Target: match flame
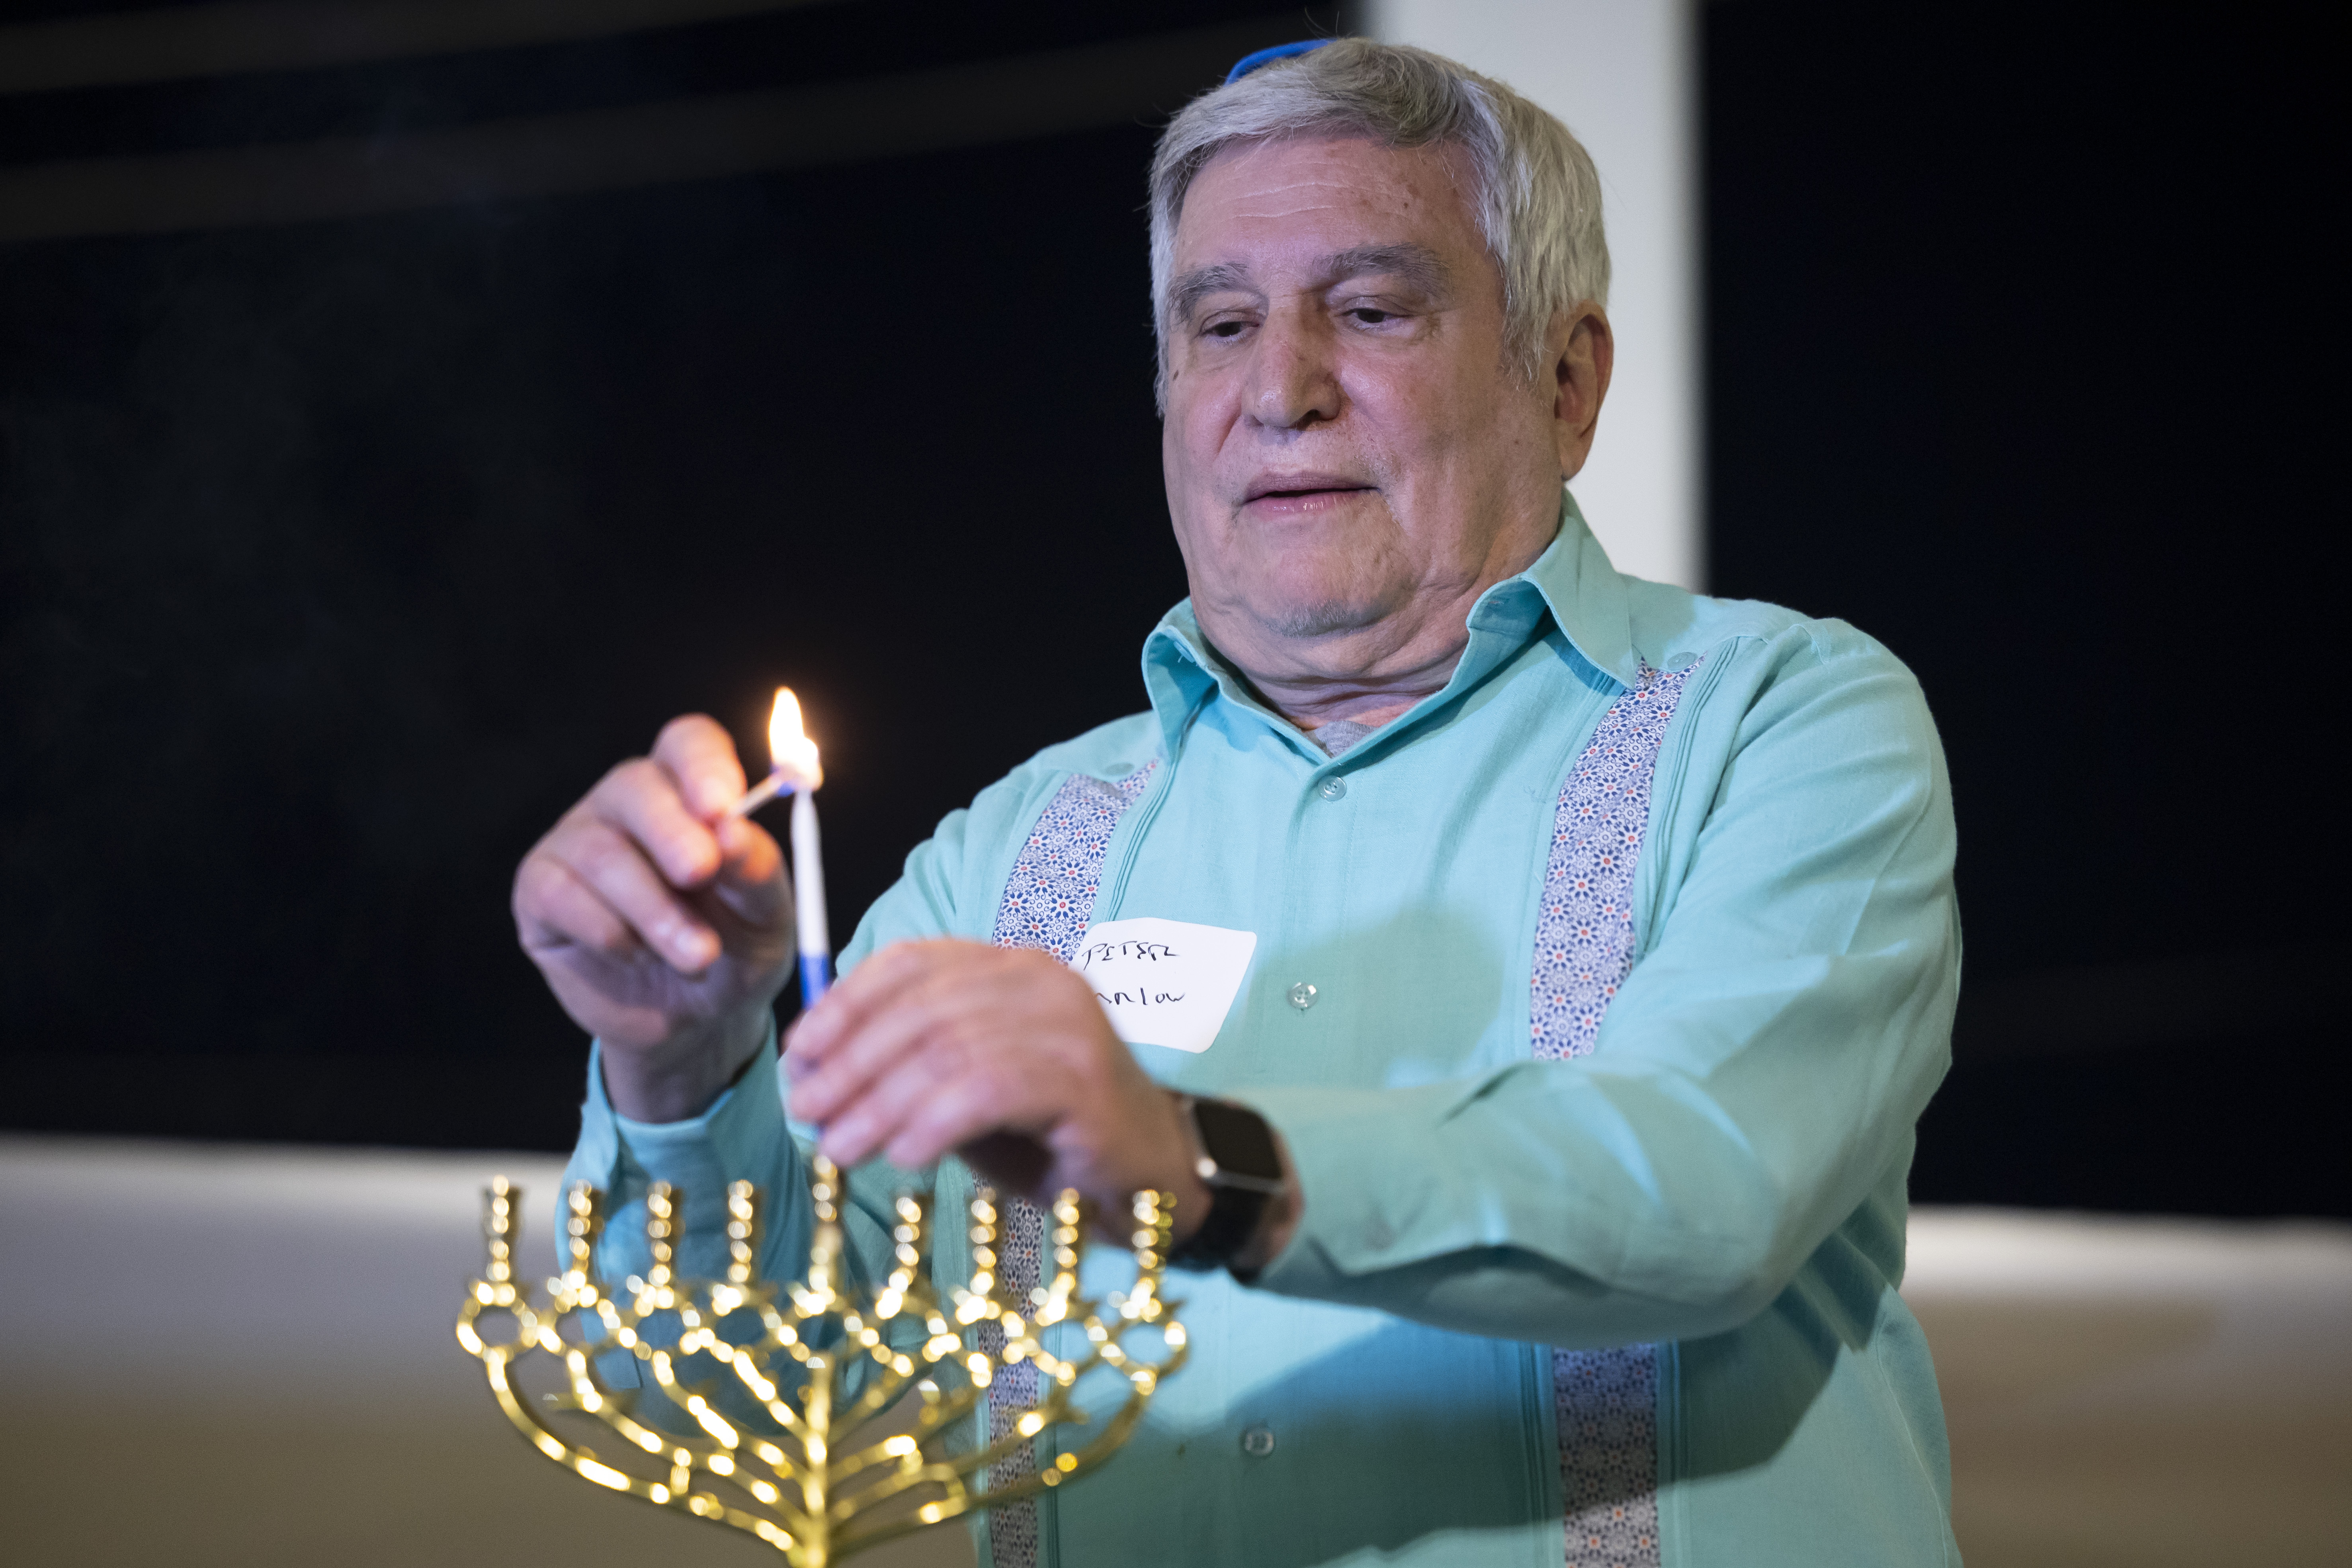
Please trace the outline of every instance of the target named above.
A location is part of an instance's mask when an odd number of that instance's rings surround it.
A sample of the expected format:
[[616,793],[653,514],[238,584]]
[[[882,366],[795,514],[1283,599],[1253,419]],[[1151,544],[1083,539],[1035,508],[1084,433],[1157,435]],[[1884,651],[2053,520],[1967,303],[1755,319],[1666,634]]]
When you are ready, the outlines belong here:
[[769,742],[773,768],[791,775],[796,786],[813,790],[822,785],[823,776],[817,746],[804,732],[802,712],[797,698],[790,688],[778,688],[769,726]]

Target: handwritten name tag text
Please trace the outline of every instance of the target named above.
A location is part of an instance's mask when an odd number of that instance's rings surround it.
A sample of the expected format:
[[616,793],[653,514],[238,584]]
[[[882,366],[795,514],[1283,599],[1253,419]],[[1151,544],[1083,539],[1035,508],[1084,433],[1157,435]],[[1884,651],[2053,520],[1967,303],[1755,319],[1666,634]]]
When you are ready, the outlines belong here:
[[1256,942],[1255,933],[1148,917],[1098,923],[1087,931],[1070,964],[1089,981],[1119,1037],[1132,1044],[1154,1045],[1196,1053],[1208,1049],[1217,1037],[1246,973]]

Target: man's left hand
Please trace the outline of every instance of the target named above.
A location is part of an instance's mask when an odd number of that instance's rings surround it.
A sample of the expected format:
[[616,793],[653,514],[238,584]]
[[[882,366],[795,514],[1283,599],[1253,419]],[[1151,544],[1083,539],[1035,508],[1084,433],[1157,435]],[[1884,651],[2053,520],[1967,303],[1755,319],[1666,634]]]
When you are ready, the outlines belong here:
[[845,1169],[877,1153],[902,1167],[917,1168],[957,1152],[988,1181],[1038,1202],[1069,1187],[1093,1202],[1108,1231],[1123,1235],[1125,1212],[1135,1192],[1150,1187],[1175,1194],[1175,1242],[1188,1240],[1210,1207],[1210,1194],[1194,1170],[1192,1131],[1178,1099],[1151,1081],[1117,1036],[1087,982],[1048,954],[952,939],[894,944],[863,962],[794,1024],[787,1036],[785,1058],[793,1115],[821,1127],[820,1150]]

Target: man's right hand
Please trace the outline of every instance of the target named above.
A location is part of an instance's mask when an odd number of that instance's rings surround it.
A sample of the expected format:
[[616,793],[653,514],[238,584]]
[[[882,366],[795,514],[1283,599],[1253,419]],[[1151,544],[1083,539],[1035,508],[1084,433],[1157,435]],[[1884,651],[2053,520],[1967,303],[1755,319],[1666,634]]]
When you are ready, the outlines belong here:
[[698,1115],[734,1079],[762,1039],[773,1000],[789,976],[793,948],[792,896],[780,847],[763,828],[723,812],[745,789],[745,776],[728,733],[711,719],[692,714],[666,725],[650,755],[615,767],[527,854],[517,873],[512,903],[521,944],[572,1019],[603,1041],[605,1089],[614,1110],[635,1121],[673,1121]]

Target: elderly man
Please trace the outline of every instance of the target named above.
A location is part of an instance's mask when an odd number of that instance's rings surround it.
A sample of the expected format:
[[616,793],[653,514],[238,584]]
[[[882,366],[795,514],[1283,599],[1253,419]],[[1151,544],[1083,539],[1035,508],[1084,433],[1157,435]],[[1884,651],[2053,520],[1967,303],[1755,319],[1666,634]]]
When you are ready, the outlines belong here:
[[[939,826],[842,955],[845,979],[791,1029],[781,1059],[793,1120],[876,1197],[922,1171],[952,1203],[979,1177],[1035,1198],[1069,1185],[1108,1208],[1147,1185],[1173,1191],[1192,1356],[1124,1454],[1070,1492],[999,1513],[976,1537],[996,1568],[1112,1563],[1914,1564],[1954,1563],[1944,1428],[1926,1344],[1898,1296],[1914,1123],[1946,1066],[1958,960],[1949,793],[1932,721],[1905,667],[1851,626],[1620,576],[1563,491],[1588,455],[1612,364],[1598,179],[1564,126],[1500,85],[1428,54],[1350,39],[1247,71],[1190,105],[1165,132],[1150,176],[1167,498],[1192,591],[1144,641],[1148,710],[1045,751]],[[746,778],[718,725],[688,717],[603,781],[524,861],[515,900],[523,943],[596,1046],[574,1170],[628,1203],[663,1178],[688,1194],[687,1263],[715,1257],[721,1184],[748,1176],[778,1205],[762,1266],[788,1279],[805,1262],[809,1198],[779,1094],[772,1005],[787,977],[789,897],[771,837],[722,813]],[[1071,959],[1090,923],[1150,917],[1180,923],[1210,953],[1192,982],[1232,1001],[1184,1049],[1118,1027]],[[1034,1268],[1036,1210],[1020,1205],[1013,1266]],[[614,1274],[634,1267],[625,1210],[604,1246]],[[884,1229],[853,1215],[853,1242],[873,1257]],[[950,1235],[938,1271],[969,1268]]]

